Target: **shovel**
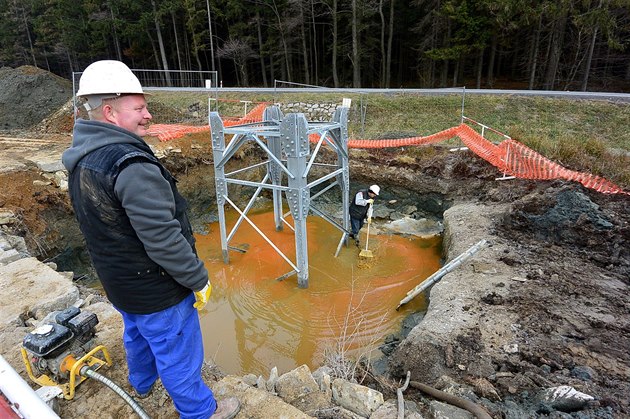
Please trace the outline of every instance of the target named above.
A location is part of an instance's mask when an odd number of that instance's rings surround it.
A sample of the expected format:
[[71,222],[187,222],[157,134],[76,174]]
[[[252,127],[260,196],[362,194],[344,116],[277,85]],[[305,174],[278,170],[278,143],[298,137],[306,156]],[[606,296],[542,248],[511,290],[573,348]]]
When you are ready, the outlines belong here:
[[368,225],[367,230],[366,244],[365,249],[362,249],[359,255],[360,257],[367,258],[373,258],[373,254],[371,250],[368,250],[369,237],[369,233],[372,215],[373,211],[372,205],[371,203],[368,209],[367,215],[368,219],[367,224]]

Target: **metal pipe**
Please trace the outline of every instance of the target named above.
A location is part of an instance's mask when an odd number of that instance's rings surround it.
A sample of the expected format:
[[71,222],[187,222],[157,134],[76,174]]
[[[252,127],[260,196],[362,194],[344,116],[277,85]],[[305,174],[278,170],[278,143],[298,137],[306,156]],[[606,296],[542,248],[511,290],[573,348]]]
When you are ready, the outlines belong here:
[[122,398],[134,411],[142,419],[150,419],[150,417],[142,407],[138,403],[132,396],[114,382],[108,378],[92,370],[86,365],[81,368],[80,373],[82,376],[86,376],[94,379],[104,384]]
[[44,401],[40,399],[32,388],[17,373],[1,354],[0,356],[0,391],[15,405],[22,416],[27,419],[45,419],[54,418],[59,419],[59,417]]
[[448,263],[439,270],[423,281],[423,282],[407,293],[407,296],[402,300],[400,302],[396,309],[397,310],[404,304],[412,300],[416,296],[429,287],[440,280],[442,277],[456,268],[462,263],[482,248],[488,242],[484,239],[480,240],[480,241]]

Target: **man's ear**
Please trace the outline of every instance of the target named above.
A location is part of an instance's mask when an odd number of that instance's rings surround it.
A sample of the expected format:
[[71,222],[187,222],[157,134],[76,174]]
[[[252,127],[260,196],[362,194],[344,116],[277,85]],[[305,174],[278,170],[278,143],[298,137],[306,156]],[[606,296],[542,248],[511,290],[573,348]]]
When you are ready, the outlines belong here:
[[116,119],[114,113],[115,111],[112,105],[108,104],[103,104],[102,107],[102,113],[105,120],[111,123],[114,123]]

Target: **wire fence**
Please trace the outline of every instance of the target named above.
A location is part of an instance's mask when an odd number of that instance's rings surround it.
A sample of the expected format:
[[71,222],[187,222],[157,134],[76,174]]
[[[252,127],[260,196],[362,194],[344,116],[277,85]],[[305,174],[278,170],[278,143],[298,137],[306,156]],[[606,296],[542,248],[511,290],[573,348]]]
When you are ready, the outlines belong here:
[[[603,147],[624,150],[630,149],[630,132],[627,128],[627,121],[630,116],[630,103],[621,101],[585,100],[570,98],[525,96],[516,94],[506,95],[468,94],[465,88],[437,89],[420,89],[411,91],[378,89],[334,89],[279,80],[275,80],[273,89],[230,89],[217,88],[217,72],[185,71],[133,70],[145,88],[152,93],[148,98],[149,108],[153,115],[153,123],[199,126],[208,126],[208,111],[218,111],[222,118],[234,121],[244,117],[254,107],[261,104],[277,104],[283,113],[301,112],[311,121],[330,121],[335,110],[346,98],[351,100],[348,127],[350,139],[390,139],[431,135],[471,120],[505,133],[554,159],[564,159],[580,147],[574,144],[581,142],[589,148]],[[499,142],[506,138],[487,129],[485,135],[493,142]],[[81,73],[73,73],[73,81],[76,93]],[[576,108],[580,109],[578,121],[576,118]],[[86,117],[83,111],[79,116]]]

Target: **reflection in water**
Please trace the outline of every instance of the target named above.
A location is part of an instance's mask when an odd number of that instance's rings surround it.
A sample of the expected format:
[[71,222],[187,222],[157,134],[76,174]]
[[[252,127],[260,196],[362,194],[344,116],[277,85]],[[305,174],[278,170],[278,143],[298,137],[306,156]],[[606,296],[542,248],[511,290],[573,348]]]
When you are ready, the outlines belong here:
[[[314,370],[321,363],[324,348],[335,346],[341,341],[355,353],[364,353],[367,347],[374,347],[388,334],[397,332],[404,317],[427,307],[423,297],[419,296],[397,312],[395,308],[406,293],[439,268],[441,238],[427,240],[386,235],[371,236],[369,241],[374,257],[369,267],[359,268],[359,251],[354,244],[342,249],[338,257],[333,256],[342,233],[319,217],[309,215],[307,224],[309,249],[309,289],[298,289],[296,275],[279,282],[275,279],[293,269],[246,223],[242,224],[230,245],[248,249],[246,253],[230,252],[230,265],[222,262],[218,224],[211,224],[209,235],[197,236],[197,248],[208,269],[213,285],[213,292],[205,314],[201,316],[206,358],[214,360],[225,373],[250,373],[266,375],[275,365],[282,374],[304,363]],[[291,260],[295,260],[294,233],[286,226],[284,231],[276,232],[272,212],[251,214],[251,219]],[[231,210],[228,215],[228,228],[233,225],[237,215]]]

